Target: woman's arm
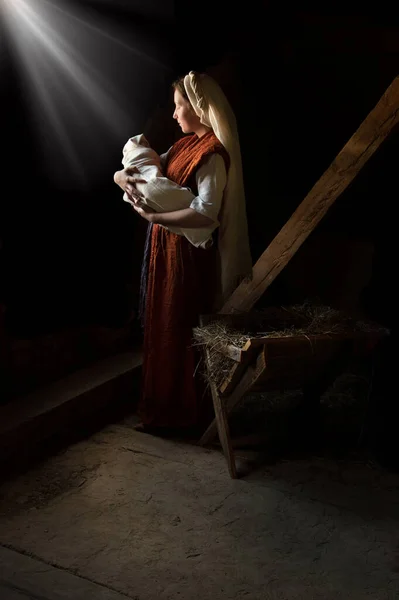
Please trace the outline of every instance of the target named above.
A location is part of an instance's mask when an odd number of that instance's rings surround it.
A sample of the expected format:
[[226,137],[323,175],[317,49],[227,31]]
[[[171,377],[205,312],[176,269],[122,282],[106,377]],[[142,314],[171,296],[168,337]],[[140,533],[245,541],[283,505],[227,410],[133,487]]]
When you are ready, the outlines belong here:
[[198,170],[196,177],[196,181],[198,189],[198,194],[187,208],[165,212],[153,212],[144,214],[140,206],[133,206],[139,214],[151,222],[171,227],[192,228],[213,228],[219,225],[218,216],[221,206],[223,193],[226,183],[226,171],[223,159],[220,155],[212,155],[208,161]]
[[152,222],[163,225],[176,226],[186,228],[200,228],[209,227],[213,224],[213,220],[191,208],[184,209],[165,213],[155,213],[152,215]]
[[193,228],[201,228],[210,227],[213,223],[212,219],[200,213],[193,209],[189,208],[165,213],[147,212],[140,206],[136,204],[133,207],[138,213],[150,222],[157,224],[174,227]]

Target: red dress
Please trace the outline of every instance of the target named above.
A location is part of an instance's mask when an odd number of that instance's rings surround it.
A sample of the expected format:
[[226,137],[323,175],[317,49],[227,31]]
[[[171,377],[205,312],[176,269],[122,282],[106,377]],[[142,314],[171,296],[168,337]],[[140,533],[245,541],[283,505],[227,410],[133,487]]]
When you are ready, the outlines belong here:
[[[144,357],[141,394],[138,411],[143,424],[161,427],[184,427],[198,424],[202,400],[205,396],[205,383],[201,375],[201,353],[194,347],[192,330],[198,323],[198,315],[212,312],[216,285],[216,249],[214,245],[208,249],[196,248],[183,236],[177,235],[158,225],[154,225],[149,249],[144,328]],[[228,157],[223,147],[211,131],[200,139],[195,135],[186,137],[176,143],[169,152],[166,176],[180,185],[195,189],[195,172],[209,155],[215,152],[222,154],[228,167]]]

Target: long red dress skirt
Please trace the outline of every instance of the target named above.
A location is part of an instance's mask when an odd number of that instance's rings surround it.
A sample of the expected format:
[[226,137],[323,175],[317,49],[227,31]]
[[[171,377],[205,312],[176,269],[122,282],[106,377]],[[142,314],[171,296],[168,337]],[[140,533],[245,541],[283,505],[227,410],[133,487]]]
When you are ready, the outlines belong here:
[[144,356],[141,395],[138,408],[139,416],[144,424],[161,427],[184,427],[198,424],[202,402],[205,397],[205,383],[200,373],[201,369],[197,369],[201,354],[193,345],[192,329],[197,325],[199,315],[211,313],[213,304],[215,291],[216,251],[214,246],[206,250],[194,247],[185,237],[174,234],[159,225],[153,225],[152,232],[146,295],[144,341]]

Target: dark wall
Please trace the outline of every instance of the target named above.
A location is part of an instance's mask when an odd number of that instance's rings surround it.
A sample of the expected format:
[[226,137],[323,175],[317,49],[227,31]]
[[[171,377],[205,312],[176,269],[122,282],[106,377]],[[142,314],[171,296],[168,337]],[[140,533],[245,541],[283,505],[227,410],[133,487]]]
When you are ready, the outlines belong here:
[[[90,8],[95,23],[99,19],[119,41],[138,48],[136,67],[121,46],[110,73],[110,86],[133,119],[112,139],[93,129],[89,134],[98,134],[99,163],[93,163],[80,147],[80,159],[91,176],[83,190],[66,173],[61,182],[54,183],[52,162],[44,158],[23,79],[14,59],[11,41],[0,31],[2,182],[0,209],[0,349],[4,327],[14,335],[24,336],[92,323],[119,326],[135,317],[145,225],[121,199],[121,193],[112,180],[113,172],[120,167],[122,146],[128,137],[144,130],[158,152],[166,150],[179,133],[173,123],[170,81],[192,69],[211,73],[222,85],[236,112],[241,141],[252,254],[257,259],[382,95],[399,70],[399,27],[392,14],[373,5],[373,13],[361,15],[336,2],[332,12],[322,14],[318,3],[301,3],[300,10],[287,3],[257,2],[234,5],[226,1],[204,0],[200,5],[184,0],[140,3],[123,0],[62,0],[64,5]],[[359,311],[394,330],[395,313],[394,273],[398,141],[397,131],[390,136],[339,199],[261,300],[268,304],[287,304],[317,297],[327,304]],[[394,388],[393,335],[380,355],[374,378],[376,448],[387,458],[397,456],[394,409],[390,396]],[[108,55],[100,43],[99,54]]]
[[[8,29],[4,27],[7,35],[1,37],[1,67],[2,171],[7,176],[1,193],[0,234],[1,301],[6,305],[7,323],[12,331],[26,335],[87,323],[122,325],[131,318],[137,306],[144,226],[122,200],[122,191],[113,183],[113,172],[121,168],[122,148],[128,137],[142,131],[149,116],[156,106],[157,97],[165,94],[173,75],[174,48],[169,38],[173,29],[166,1],[156,13],[149,2],[144,9],[131,3],[73,2],[60,2],[69,11],[85,8],[84,17],[95,26],[101,26],[104,36],[94,36],[99,55],[93,66],[98,67],[106,82],[104,91],[117,99],[117,103],[131,119],[124,127],[111,132],[98,120],[89,126],[91,114],[79,114],[75,122],[66,120],[85,181],[82,185],[65,159],[63,151],[64,137],[54,135],[54,126],[44,109],[38,116],[34,111],[34,97],[15,54],[14,40]],[[68,88],[68,80],[63,89],[66,104],[75,102],[73,80]],[[63,68],[53,71],[54,93],[61,84]],[[44,93],[51,93],[51,86],[47,85]],[[108,40],[113,36],[116,40],[114,44]],[[104,56],[113,50],[114,56]]]
[[[125,104],[135,98],[133,128],[105,145],[103,168],[91,177],[88,187],[79,190],[68,184],[56,185],[48,177],[48,165],[42,161],[18,70],[10,56],[2,62],[3,141],[7,151],[4,167],[11,185],[2,194],[0,232],[1,240],[2,296],[12,328],[47,329],[88,320],[119,324],[129,319],[137,306],[139,274],[145,226],[121,199],[120,191],[112,181],[113,171],[120,167],[121,149],[126,138],[145,129],[158,152],[166,149],[178,133],[173,123],[169,82],[190,69],[206,70],[221,82],[236,112],[241,139],[252,254],[257,259],[381,96],[398,71],[398,38],[394,23],[382,17],[338,14],[320,15],[315,9],[298,11],[279,8],[268,2],[256,2],[250,10],[233,9],[227,2],[204,2],[200,13],[210,17],[201,21],[196,7],[177,1],[171,10],[158,11],[151,3],[145,11],[121,0],[115,3],[86,2],[101,18],[135,40],[139,32],[147,51],[164,65],[138,82],[128,76],[125,64],[115,74],[115,88]],[[371,315],[386,318],[387,310],[380,297],[390,298],[390,271],[385,257],[392,254],[392,214],[395,197],[395,169],[399,138],[392,135],[338,201],[264,297],[267,303],[290,303],[310,295],[340,306],[354,308],[360,303]],[[24,146],[23,162],[20,152],[22,138]]]
[[[254,259],[258,257],[296,208],[377,102],[398,73],[399,59],[398,29],[392,21],[373,15],[321,15],[314,12],[277,12],[268,7],[254,19],[250,32],[241,46],[238,58],[241,84],[238,116],[242,141],[251,241]],[[300,301],[307,296],[319,296],[326,302],[349,308],[363,307],[387,320],[389,298],[393,297],[391,264],[387,257],[393,254],[394,237],[392,216],[394,207],[396,171],[399,139],[396,131],[386,141],[336,202],[286,270],[282,272],[268,293],[270,301],[283,302]]]

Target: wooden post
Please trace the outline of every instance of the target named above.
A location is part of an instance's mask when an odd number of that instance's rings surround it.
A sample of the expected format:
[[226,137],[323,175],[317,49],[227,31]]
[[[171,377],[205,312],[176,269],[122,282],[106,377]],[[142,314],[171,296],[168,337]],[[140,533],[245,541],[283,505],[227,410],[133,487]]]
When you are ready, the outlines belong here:
[[236,311],[249,311],[286,265],[309,235],[315,228],[330,207],[352,181],[394,127],[399,121],[399,77],[396,77],[379,101],[305,198],[291,217],[260,257],[253,268],[253,279],[243,281],[221,309],[220,313],[232,313]]
[[[220,442],[228,465],[229,474],[233,479],[237,478],[237,471],[231,441],[228,421],[225,406],[219,395],[218,390],[214,382],[210,380],[210,384],[215,414],[215,419],[213,422],[218,433]],[[206,362],[209,366],[210,354],[208,349],[205,350],[206,356]]]
[[[221,398],[215,385],[216,394],[218,403],[216,406],[214,400],[215,418],[204,433],[200,440],[200,445],[206,445],[214,438],[217,432],[221,441],[230,470],[229,455],[233,457],[230,435],[227,420],[229,414],[240,401],[244,398],[246,394],[257,381],[265,369],[264,351],[261,351],[254,366],[248,366],[240,381],[229,397]],[[226,452],[220,432],[221,427],[218,420],[217,406],[220,404],[223,408],[223,419],[228,428],[222,427],[226,430],[227,446],[230,452]]]

